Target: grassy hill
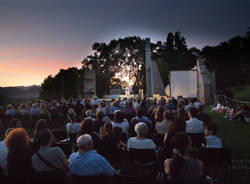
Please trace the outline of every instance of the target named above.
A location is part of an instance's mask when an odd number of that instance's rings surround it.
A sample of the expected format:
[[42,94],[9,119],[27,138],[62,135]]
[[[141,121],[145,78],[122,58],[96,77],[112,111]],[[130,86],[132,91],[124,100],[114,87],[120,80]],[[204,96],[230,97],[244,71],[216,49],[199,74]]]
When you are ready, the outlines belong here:
[[[241,183],[243,184],[250,183],[250,124],[245,124],[239,120],[230,121],[224,118],[224,114],[217,114],[211,111],[211,106],[207,106],[204,111],[209,114],[213,122],[217,124],[218,128],[218,135],[222,140],[224,147],[230,149],[232,154],[233,173],[233,181],[230,183]],[[250,102],[250,84],[245,86],[240,86],[231,88],[234,95],[234,99],[244,101]],[[241,104],[243,103],[238,103]]]
[[234,99],[238,99],[237,100],[250,102],[250,85],[246,85],[244,86],[240,86],[231,88],[232,91],[234,95]]

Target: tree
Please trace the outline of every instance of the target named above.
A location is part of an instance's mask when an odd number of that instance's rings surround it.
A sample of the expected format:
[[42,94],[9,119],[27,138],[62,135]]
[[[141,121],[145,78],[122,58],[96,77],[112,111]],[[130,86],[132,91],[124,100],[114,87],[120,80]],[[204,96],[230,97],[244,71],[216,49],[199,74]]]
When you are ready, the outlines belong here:
[[248,31],[245,36],[241,37],[242,36],[237,36],[232,38],[227,41],[225,41],[216,46],[212,47],[211,46],[207,46],[202,49],[202,56],[207,60],[207,64],[210,70],[215,71],[216,79],[216,88],[224,88],[233,86],[237,85],[248,84],[249,82],[250,59],[250,55],[249,51],[250,47],[250,41],[249,36],[250,32]]
[[[103,43],[94,43],[92,47],[94,54],[90,55],[83,59],[82,64],[83,64],[83,68],[87,67],[95,69],[99,76],[97,78],[97,84],[99,79],[102,81],[104,80],[104,75],[106,75],[105,80],[106,87],[108,92],[112,86],[111,82],[117,73],[124,75],[128,75],[130,79],[136,78],[135,85],[142,87],[145,83],[145,41],[139,37],[128,37],[121,39],[115,40],[111,40],[109,44]],[[106,90],[102,90],[103,93]]]
[[66,70],[62,69],[53,77],[50,75],[46,78],[44,80],[41,86],[40,95],[41,98],[45,99],[49,99],[51,98],[56,99],[74,97],[78,97],[78,96],[82,90],[83,89],[80,89],[82,85],[79,83],[83,83],[83,73],[82,69],[78,69],[74,67],[71,67]]

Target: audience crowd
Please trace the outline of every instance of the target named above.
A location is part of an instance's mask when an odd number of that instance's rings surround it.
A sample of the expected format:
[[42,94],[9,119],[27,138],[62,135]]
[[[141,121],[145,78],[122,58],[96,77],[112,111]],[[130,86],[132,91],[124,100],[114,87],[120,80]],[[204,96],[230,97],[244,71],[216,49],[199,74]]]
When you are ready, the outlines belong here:
[[[151,172],[163,172],[166,178],[175,182],[184,181],[190,183],[198,183],[208,175],[204,163],[196,156],[200,149],[207,148],[222,148],[222,140],[216,136],[217,126],[203,110],[203,105],[195,98],[188,99],[182,98],[178,99],[174,98],[167,100],[163,98],[151,101],[146,98],[141,98],[100,100],[95,97],[91,99],[73,99],[47,102],[43,100],[32,102],[28,102],[19,106],[9,104],[6,108],[0,107],[0,122],[2,131],[6,131],[4,140],[0,142],[0,165],[1,181],[12,183],[46,183],[46,177],[51,178],[51,174],[58,183],[74,182],[74,178],[85,176],[113,176],[118,174],[120,169],[131,171],[129,162],[131,153],[137,150],[151,150],[157,155]],[[237,114],[231,105],[223,109],[232,119]],[[67,139],[60,139],[54,128],[67,132]],[[69,142],[71,154],[67,152],[60,145]],[[217,106],[213,111],[222,112],[221,104]],[[28,135],[27,130],[32,130],[34,127],[34,131]],[[140,152],[139,157],[143,158],[144,154]]]

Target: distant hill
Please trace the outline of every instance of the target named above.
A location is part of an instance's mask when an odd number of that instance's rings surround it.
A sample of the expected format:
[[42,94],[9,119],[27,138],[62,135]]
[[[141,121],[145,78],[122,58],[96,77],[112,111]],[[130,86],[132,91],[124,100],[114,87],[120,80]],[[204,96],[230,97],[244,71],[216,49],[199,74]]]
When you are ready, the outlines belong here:
[[10,87],[0,87],[0,97],[4,98],[4,97],[16,99],[17,98],[27,98],[25,99],[38,98],[39,96],[39,94],[40,86],[34,85],[33,86],[29,86],[25,87],[24,86]]

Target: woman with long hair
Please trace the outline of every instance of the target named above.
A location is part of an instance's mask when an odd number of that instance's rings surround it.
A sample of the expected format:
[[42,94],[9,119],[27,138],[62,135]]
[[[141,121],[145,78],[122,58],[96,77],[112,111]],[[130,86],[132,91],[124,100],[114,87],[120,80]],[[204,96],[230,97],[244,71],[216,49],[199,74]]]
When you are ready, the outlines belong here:
[[5,139],[5,142],[8,149],[8,153],[7,160],[8,164],[7,165],[8,175],[11,184],[15,184],[24,183],[24,184],[29,183],[32,170],[31,161],[30,161],[32,154],[32,153],[29,149],[29,138],[28,134],[26,130],[22,128],[17,128],[12,130],[11,130]]
[[204,171],[204,165],[200,160],[192,158],[189,156],[189,152],[192,147],[192,143],[191,140],[187,134],[183,133],[178,133],[178,134],[174,136],[172,140],[173,150],[173,157],[169,159],[166,159],[164,163],[164,169],[166,174],[170,176],[173,184],[188,183],[198,183],[201,181]]

